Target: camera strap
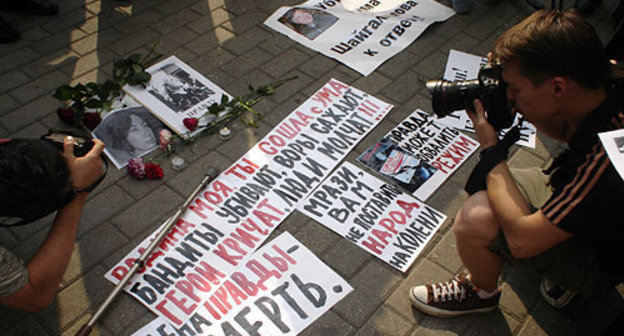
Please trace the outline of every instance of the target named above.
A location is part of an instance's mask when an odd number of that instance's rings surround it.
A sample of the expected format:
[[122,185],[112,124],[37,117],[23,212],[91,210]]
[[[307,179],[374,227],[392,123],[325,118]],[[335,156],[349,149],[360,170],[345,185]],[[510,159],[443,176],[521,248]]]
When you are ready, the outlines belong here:
[[474,168],[469,177],[464,189],[470,196],[479,191],[487,189],[486,178],[489,172],[502,161],[504,161],[508,158],[509,149],[520,137],[520,129],[524,119],[520,119],[519,123],[508,131],[502,139],[495,145],[484,149],[479,153],[480,160]]

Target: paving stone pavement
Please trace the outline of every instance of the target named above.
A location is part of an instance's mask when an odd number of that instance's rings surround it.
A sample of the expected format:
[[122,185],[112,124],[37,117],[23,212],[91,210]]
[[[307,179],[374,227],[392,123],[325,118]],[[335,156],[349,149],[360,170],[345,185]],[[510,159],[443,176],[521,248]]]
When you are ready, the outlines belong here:
[[[366,77],[333,60],[297,44],[263,25],[263,21],[280,6],[297,4],[299,0],[168,0],[130,1],[95,0],[60,0],[61,14],[57,17],[40,17],[11,13],[2,13],[24,36],[16,44],[0,45],[0,137],[37,137],[59,122],[53,112],[60,104],[50,96],[54,88],[63,84],[107,79],[110,75],[113,60],[137,52],[145,53],[154,42],[160,40],[159,52],[176,55],[233,95],[243,94],[250,83],[256,85],[295,73],[299,79],[279,89],[275,95],[258,105],[258,110],[266,115],[258,129],[246,130],[240,122],[232,124],[234,134],[230,140],[223,141],[214,136],[202,138],[179,153],[191,163],[188,169],[177,172],[165,166],[165,178],[159,181],[137,182],[121,171],[111,170],[103,183],[91,196],[86,206],[75,250],[53,305],[41,313],[29,314],[0,307],[0,335],[73,335],[112,287],[101,275],[148,234],[177,206],[196,185],[203,169],[208,163],[225,169],[312,93],[332,77],[351,84],[395,105],[395,110],[353,151],[359,153],[417,107],[430,111],[430,99],[424,88],[425,80],[441,77],[450,48],[485,55],[499,33],[533,12],[522,0],[475,0],[473,12],[432,26],[414,43]],[[432,335],[596,335],[623,309],[621,295],[615,290],[601,298],[577,299],[565,309],[558,312],[543,302],[538,293],[539,278],[531,273],[511,268],[504,268],[504,292],[499,309],[490,313],[451,319],[441,319],[424,316],[411,308],[405,292],[414,284],[447,279],[462,268],[450,223],[466,196],[462,191],[463,184],[475,161],[473,157],[430,198],[429,204],[447,214],[449,218],[422,255],[404,275],[342,239],[296,211],[281,225],[278,232],[289,231],[355,287],[354,291],[304,331],[301,335],[386,335],[409,336]],[[152,313],[123,293],[100,321],[92,335],[129,335],[152,319]],[[45,237],[53,217],[49,216],[29,226],[0,230],[0,242],[27,260]],[[543,165],[561,145],[540,136],[536,150],[516,149],[510,160],[512,166]],[[602,7],[589,17],[605,42],[611,36],[614,24],[610,14],[616,1],[604,1]]]

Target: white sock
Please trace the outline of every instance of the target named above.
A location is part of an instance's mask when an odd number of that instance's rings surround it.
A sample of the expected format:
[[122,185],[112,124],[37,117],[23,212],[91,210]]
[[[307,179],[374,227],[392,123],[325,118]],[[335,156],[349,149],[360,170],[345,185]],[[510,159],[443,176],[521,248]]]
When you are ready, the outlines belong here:
[[[471,282],[471,286],[472,285],[474,290],[477,292],[477,296],[482,299],[488,299],[494,296],[499,293],[500,289],[500,288],[497,284],[497,287],[491,292],[486,292],[485,290],[481,289],[476,286]],[[471,277],[470,274],[466,276],[470,281]]]

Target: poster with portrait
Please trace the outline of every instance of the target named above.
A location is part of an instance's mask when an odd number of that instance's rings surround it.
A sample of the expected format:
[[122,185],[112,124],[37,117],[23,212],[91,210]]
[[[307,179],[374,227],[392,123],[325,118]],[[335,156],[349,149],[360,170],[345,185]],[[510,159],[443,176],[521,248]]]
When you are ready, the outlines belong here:
[[449,19],[455,12],[451,9],[432,0],[407,1],[403,0],[384,0],[374,1],[362,0],[348,1],[326,0],[310,0],[295,6],[281,7],[264,22],[268,26],[307,47],[339,61],[366,76],[387,60],[411,44],[432,23]]
[[426,162],[418,159],[403,149],[395,142],[388,137],[386,137],[375,143],[370,148],[357,158],[357,160],[392,182],[397,184],[409,192],[414,193],[421,187],[426,189],[431,188],[428,184],[435,184],[435,179],[431,179],[438,170]]
[[132,158],[140,157],[149,153],[158,147],[159,143],[159,134],[161,130],[167,128],[162,122],[143,106],[134,106],[109,112],[103,119],[101,123],[96,127],[92,133],[93,137],[103,141],[106,145],[104,152],[115,166],[120,169],[127,165],[128,161]]
[[[172,56],[146,69],[152,77],[146,87],[125,85],[122,89],[134,99],[142,104],[176,133],[185,138],[196,134],[200,131],[202,126],[213,120],[216,116],[210,115],[204,116],[211,104],[220,102],[223,95],[232,97],[215,84],[174,56]],[[199,128],[191,132],[183,125],[183,119],[192,117],[199,119]]]
[[[207,287],[217,287],[215,292],[193,315],[188,322],[179,327],[174,327],[162,318],[156,318],[131,336],[180,335],[202,335],[223,336],[246,335],[278,335],[293,336],[298,334],[311,324],[352,291],[352,287],[288,232],[284,232],[251,255],[248,262],[227,277],[221,277],[219,270],[213,281],[200,278],[193,281],[198,287],[191,289],[198,294]],[[185,302],[191,306],[198,303]]]
[[622,178],[624,179],[624,129],[600,133],[598,134],[604,148],[612,163]]
[[391,185],[363,171],[349,162],[343,162],[317,189],[298,205],[297,209],[341,236],[402,272],[406,272],[446,219],[446,215],[417,200]]
[[[444,79],[448,81],[463,81],[476,79],[481,67],[488,62],[487,58],[470,54],[455,50],[450,50],[445,70]],[[474,133],[474,128],[472,122],[464,110],[453,112],[449,115],[438,120],[442,124],[454,127],[463,130]],[[534,148],[535,148],[537,130],[530,122],[524,121],[520,128],[520,139],[515,143],[519,145]],[[499,132],[502,138],[510,129],[504,129]],[[518,124],[520,118],[517,113],[513,125]]]

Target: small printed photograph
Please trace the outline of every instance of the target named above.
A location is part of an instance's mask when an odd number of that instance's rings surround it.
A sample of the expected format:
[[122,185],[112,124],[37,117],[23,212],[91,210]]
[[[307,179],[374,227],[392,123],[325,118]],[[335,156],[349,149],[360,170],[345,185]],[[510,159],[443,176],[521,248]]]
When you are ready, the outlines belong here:
[[143,106],[137,106],[109,112],[93,132],[93,136],[106,144],[105,152],[119,170],[126,165],[131,158],[139,157],[147,154],[159,146],[159,134],[162,129],[166,129],[166,126]]
[[203,101],[215,93],[204,85],[198,80],[193,78],[185,71],[176,65],[171,63],[163,66],[151,74],[151,79],[147,87],[148,92],[176,113],[180,113],[185,111]]
[[321,10],[307,8],[295,7],[288,10],[283,16],[278,19],[279,22],[298,33],[304,36],[310,40],[314,40],[318,36],[333,25],[338,19],[336,16]]
[[624,154],[624,137],[614,137],[613,139],[617,147],[619,152]]
[[411,193],[413,193],[431,177],[438,169],[423,161],[418,160],[418,159],[399,147],[397,143],[387,138],[383,138],[356,159],[360,162],[389,179]]

